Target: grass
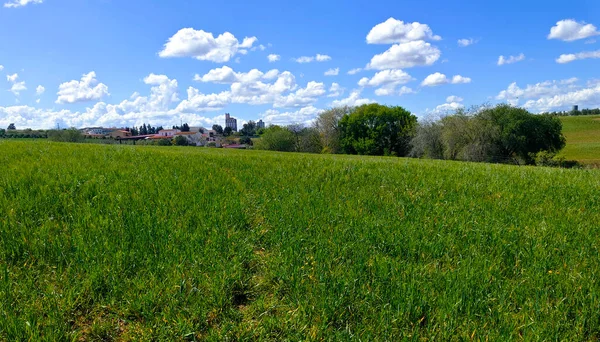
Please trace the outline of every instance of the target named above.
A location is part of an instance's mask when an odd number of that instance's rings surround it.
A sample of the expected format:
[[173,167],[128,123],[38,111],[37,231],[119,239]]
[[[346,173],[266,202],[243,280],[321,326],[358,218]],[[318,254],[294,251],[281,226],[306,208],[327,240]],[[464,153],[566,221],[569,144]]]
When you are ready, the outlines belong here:
[[600,170],[572,170],[393,158],[313,155],[193,148],[52,143],[44,141],[0,141],[0,238],[0,340],[214,340],[493,340],[597,340],[600,336],[600,273],[599,242]]
[[561,153],[566,159],[579,161],[584,164],[590,164],[600,166],[600,116],[567,116],[561,118],[563,125],[563,133],[567,139],[567,144],[565,148]]

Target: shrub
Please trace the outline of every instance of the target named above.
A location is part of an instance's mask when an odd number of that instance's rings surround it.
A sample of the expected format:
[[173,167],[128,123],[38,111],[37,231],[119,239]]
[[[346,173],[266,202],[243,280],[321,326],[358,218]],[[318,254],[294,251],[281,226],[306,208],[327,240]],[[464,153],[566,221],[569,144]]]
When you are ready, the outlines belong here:
[[48,137],[51,141],[62,142],[83,142],[84,138],[83,134],[78,130],[74,128],[62,130],[54,130],[48,131]]

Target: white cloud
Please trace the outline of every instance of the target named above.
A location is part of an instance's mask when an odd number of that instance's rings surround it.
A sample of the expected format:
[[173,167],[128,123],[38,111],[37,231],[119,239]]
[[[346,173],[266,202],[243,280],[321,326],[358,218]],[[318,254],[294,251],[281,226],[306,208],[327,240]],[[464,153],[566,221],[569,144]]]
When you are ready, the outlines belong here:
[[159,56],[163,58],[176,57],[191,57],[200,60],[205,60],[220,63],[228,62],[231,58],[237,54],[246,54],[248,49],[257,41],[257,37],[248,37],[244,38],[241,44],[235,36],[228,32],[221,34],[215,38],[212,33],[201,30],[195,30],[192,28],[183,28],[171,37],[165,45],[163,50],[159,52]]
[[20,82],[14,82],[10,90],[13,94],[17,96],[21,94],[19,93],[28,89],[26,87],[24,81]]
[[402,86],[399,91],[398,94],[400,96],[407,94],[412,94],[417,93],[414,90],[406,86]]
[[446,100],[447,103],[458,102],[463,102],[463,98],[457,96],[451,95],[453,96],[448,96]]
[[9,90],[9,91],[13,93],[15,96],[19,96],[21,92],[27,90],[26,86],[24,81],[18,82],[17,81],[19,77],[17,73],[16,73],[12,75],[7,75],[7,81],[13,84]]
[[402,70],[398,69],[390,69],[377,72],[374,76],[370,79],[366,77],[362,78],[358,83],[359,86],[380,86],[390,84],[404,84],[409,82],[414,79],[407,73]]
[[392,95],[396,94],[396,87],[401,84],[406,84],[414,79],[407,73],[399,69],[391,69],[385,70],[376,73],[371,79],[364,77],[360,80],[359,79],[358,85],[362,87],[382,87],[375,90],[375,94],[379,96],[385,96]]
[[462,75],[455,75],[452,79],[448,79],[446,75],[438,72],[428,75],[421,84],[423,86],[436,86],[450,83],[455,84],[463,84],[471,82],[471,78],[460,76]]
[[345,89],[341,87],[338,83],[332,83],[332,85],[329,90],[329,95],[328,93],[327,97],[338,97],[342,95]]
[[284,112],[282,113],[277,110],[270,109],[261,115],[263,121],[268,124],[283,125],[296,124],[300,124],[309,125],[316,117],[322,110],[316,108],[312,106],[308,106],[302,108],[297,111],[293,112]]
[[457,42],[460,47],[466,47],[475,43],[475,40],[471,38],[467,39],[459,39],[458,42]]
[[4,66],[2,65],[0,65],[0,70],[1,72],[4,68]]
[[563,54],[557,59],[556,60],[557,63],[563,64],[572,62],[576,60],[589,59],[595,59],[600,58],[600,50],[596,50],[598,51],[579,52],[581,53],[573,54]]
[[498,60],[497,65],[501,66],[507,64],[512,64],[517,62],[522,61],[525,59],[525,55],[522,53],[517,56],[510,56],[507,58],[506,58],[502,55],[500,56]]
[[441,54],[438,48],[424,41],[413,41],[406,43],[393,45],[386,51],[373,57],[367,67],[367,69],[376,69],[380,70],[387,69],[408,68],[418,66],[432,65],[434,63],[440,58]]
[[460,75],[454,75],[451,82],[453,84],[464,84],[471,83],[472,79],[468,77],[464,77]]
[[323,74],[326,76],[337,76],[339,73],[339,68],[332,68],[328,70]]
[[422,81],[421,85],[424,86],[436,86],[449,83],[449,81],[446,76],[447,75],[437,72],[429,75]]
[[4,4],[4,7],[7,8],[15,8],[25,6],[31,3],[32,4],[39,4],[43,3],[44,0],[13,0],[10,2],[8,2]]
[[109,95],[107,86],[102,83],[98,83],[95,72],[91,70],[91,72],[82,76],[81,81],[74,80],[59,85],[58,97],[56,101],[57,104],[71,103],[91,101],[99,100],[103,97]]
[[261,79],[271,79],[277,76],[279,72],[275,69],[271,70],[265,74],[257,69],[253,69],[246,73],[237,73],[231,68],[227,66],[223,66],[223,67],[210,70],[208,73],[202,76],[196,74],[194,78],[195,81],[208,82],[224,84],[231,84],[237,82],[245,82],[243,83],[255,82]]
[[378,24],[371,29],[366,38],[367,44],[382,44],[403,43],[422,40],[441,40],[441,36],[434,35],[432,31],[428,25],[417,22],[411,23],[405,23],[392,17],[382,23]]
[[301,88],[296,91],[285,96],[277,96],[273,104],[274,107],[300,107],[308,105],[316,102],[318,98],[326,93],[326,90],[324,84],[318,82],[310,81],[305,88]]
[[373,103],[376,102],[372,100],[367,98],[361,98],[361,90],[355,90],[350,93],[349,97],[340,100],[336,100],[331,103],[331,107],[350,106],[359,106],[365,104]]
[[40,95],[44,93],[45,91],[45,87],[44,87],[40,85],[38,85],[36,89],[36,95]]
[[511,83],[506,89],[501,91],[496,97],[497,100],[506,101],[514,106],[518,105],[520,99],[534,99],[551,97],[562,94],[578,90],[581,88],[577,85],[578,79],[576,78],[570,78],[570,79],[546,81],[534,84],[529,84],[524,88],[519,87],[516,82]]
[[347,74],[352,75],[356,74],[362,71],[364,69],[360,68],[356,68],[349,70],[347,73]]
[[331,57],[327,55],[318,54],[315,56],[304,56],[294,59],[297,63],[308,63],[316,61],[319,62],[323,62],[331,60]]
[[540,112],[559,110],[566,110],[570,108],[574,105],[587,106],[585,107],[596,108],[600,107],[600,85],[594,85],[596,86],[570,91],[564,93],[542,97],[538,99],[527,101],[524,105],[524,107],[530,110]]
[[271,62],[275,62],[280,60],[280,55],[274,54],[269,54],[267,57],[268,61]]
[[594,25],[583,22],[578,22],[572,19],[565,19],[557,22],[555,26],[551,28],[550,33],[547,38],[550,39],[557,39],[568,42],[600,35],[600,33]]
[[19,76],[18,75],[16,72],[15,74],[11,75],[7,75],[7,81],[13,83],[17,80]]
[[222,92],[218,94],[203,94],[197,88],[189,87],[187,91],[188,98],[182,101],[176,108],[175,112],[187,113],[204,112],[204,111],[219,110],[225,107],[230,101],[230,92]]

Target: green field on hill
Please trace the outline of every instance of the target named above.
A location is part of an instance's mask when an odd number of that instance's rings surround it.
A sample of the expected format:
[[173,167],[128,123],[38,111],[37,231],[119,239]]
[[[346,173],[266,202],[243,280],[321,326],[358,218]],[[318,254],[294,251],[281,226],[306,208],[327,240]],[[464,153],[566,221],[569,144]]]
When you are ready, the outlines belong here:
[[579,161],[584,164],[592,164],[600,167],[600,116],[566,116],[561,118],[563,125],[563,133],[567,140],[567,145],[561,153],[566,159]]
[[155,340],[365,340],[595,340],[600,338],[600,195],[600,170],[574,170],[396,158],[296,154],[199,148],[65,144],[42,141],[0,141],[0,316],[0,340],[115,340],[122,341]]

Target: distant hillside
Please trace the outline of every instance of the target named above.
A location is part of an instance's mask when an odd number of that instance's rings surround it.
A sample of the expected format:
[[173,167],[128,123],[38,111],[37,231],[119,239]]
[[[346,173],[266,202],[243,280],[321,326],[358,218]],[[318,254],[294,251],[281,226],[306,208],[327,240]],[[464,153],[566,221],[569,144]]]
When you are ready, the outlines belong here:
[[567,139],[567,145],[561,154],[566,158],[580,161],[585,164],[591,164],[600,165],[600,115],[592,116],[569,116],[561,117],[563,124],[563,132]]

